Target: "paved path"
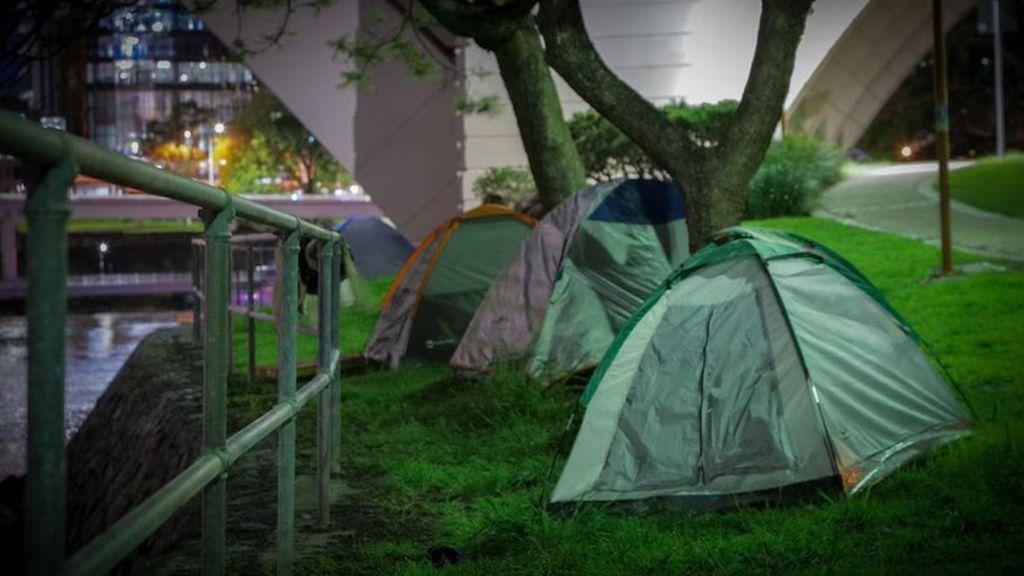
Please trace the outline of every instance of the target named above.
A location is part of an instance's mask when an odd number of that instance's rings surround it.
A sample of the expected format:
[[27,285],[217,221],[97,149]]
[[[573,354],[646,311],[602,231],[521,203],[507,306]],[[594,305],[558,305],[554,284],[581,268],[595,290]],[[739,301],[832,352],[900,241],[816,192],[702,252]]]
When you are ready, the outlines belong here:
[[[904,164],[877,169],[851,178],[825,191],[814,214],[862,227],[895,233],[918,239],[935,246],[940,245],[938,195],[930,184],[936,176],[937,165],[933,163],[923,164]],[[954,200],[951,207],[953,244],[955,249],[1009,260],[1024,261],[1024,220],[1004,216],[976,209]],[[953,170],[968,163],[953,163]]]

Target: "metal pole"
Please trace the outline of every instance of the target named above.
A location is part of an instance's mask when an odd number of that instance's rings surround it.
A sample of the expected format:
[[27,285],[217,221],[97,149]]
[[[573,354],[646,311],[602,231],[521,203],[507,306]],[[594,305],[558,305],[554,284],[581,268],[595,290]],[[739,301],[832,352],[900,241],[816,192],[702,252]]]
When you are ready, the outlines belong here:
[[28,331],[28,411],[27,478],[25,492],[25,538],[27,575],[59,574],[65,553],[65,538],[64,355],[66,312],[67,243],[67,222],[70,212],[67,191],[78,171],[73,162],[66,160],[47,171],[41,182],[28,197],[25,211],[28,222],[27,251],[28,286],[26,311]]
[[940,228],[942,255],[942,271],[944,275],[952,274],[951,223],[950,219],[949,160],[950,149],[949,136],[948,91],[946,73],[946,42],[943,23],[942,0],[933,0],[933,28],[935,61],[934,84],[936,115],[936,148],[939,164]]
[[254,383],[256,370],[255,336],[255,319],[253,315],[255,311],[254,282],[254,249],[252,244],[250,243],[247,250],[247,308],[248,312],[247,323],[248,351],[248,377],[250,386]]
[[[338,240],[335,244],[331,270],[331,283],[332,291],[331,308],[332,312],[330,325],[331,329],[331,345],[332,351],[340,351],[340,271],[344,261],[344,243]],[[341,365],[339,352],[339,362],[336,372],[332,376],[332,462],[332,466],[336,474],[340,474],[341,438]]]
[[208,183],[211,187],[215,186],[214,167],[214,145],[215,135],[211,133],[208,139]]
[[[203,394],[203,454],[213,454],[227,462],[226,443],[226,384],[230,360],[228,344],[230,319],[228,304],[229,276],[230,227],[234,212],[229,200],[228,207],[219,211],[202,210],[205,226],[205,312]],[[225,525],[226,473],[204,488],[202,506],[202,573],[207,576],[223,574],[225,569]]]
[[237,304],[237,275],[234,269],[234,251],[229,241],[227,251],[226,276],[227,297],[226,304],[229,305],[229,310],[227,318],[227,327],[226,342],[227,350],[226,354],[227,358],[227,374],[229,377],[233,373],[234,355],[233,331],[234,321],[234,315],[230,312],[230,305]]
[[[317,444],[317,485],[319,520],[324,527],[330,523],[330,479],[331,475],[332,397],[331,385],[318,395]],[[331,339],[332,297],[330,268],[332,260],[333,242],[323,241],[321,247],[320,268],[318,293],[318,336],[319,340],[318,357],[318,373],[323,374],[330,369],[332,350]]]
[[[295,401],[296,377],[296,354],[298,287],[298,261],[300,232],[282,234],[279,245],[284,256],[281,287],[281,314],[278,329],[278,403]],[[294,557],[294,540],[295,490],[294,486],[295,468],[296,419],[292,418],[278,430],[278,505],[277,528],[277,575],[291,575]]]
[[201,253],[200,247],[196,244],[191,244],[192,258],[192,297],[193,319],[193,338],[195,342],[200,342],[202,337],[202,300],[200,296],[202,288],[201,285],[200,263]]
[[996,140],[996,154],[1000,159],[1005,155],[1005,121],[1004,102],[1003,81],[1001,23],[1000,0],[992,0],[993,26],[993,42],[995,82],[995,118]]

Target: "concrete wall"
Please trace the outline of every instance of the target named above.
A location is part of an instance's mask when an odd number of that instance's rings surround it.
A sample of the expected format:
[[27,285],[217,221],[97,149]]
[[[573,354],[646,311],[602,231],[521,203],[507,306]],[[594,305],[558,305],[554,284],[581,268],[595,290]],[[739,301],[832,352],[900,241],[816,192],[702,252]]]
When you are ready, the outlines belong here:
[[[452,38],[439,38],[441,45],[425,43],[433,57],[442,63],[443,73],[440,79],[414,78],[401,62],[391,62],[375,67],[372,72],[372,89],[359,93],[354,126],[356,153],[354,168],[356,178],[386,214],[412,241],[422,239],[444,220],[460,212],[459,175],[462,164],[461,144],[462,124],[452,104],[460,90],[455,69],[457,61]],[[363,22],[372,22],[378,12],[396,17],[395,9],[388,3],[377,0],[360,0],[360,17]],[[391,27],[379,29],[380,34],[391,34]]]
[[[288,19],[287,31],[279,46],[269,46],[248,58],[246,64],[339,161],[346,165],[369,196],[400,229],[413,240],[421,239],[442,221],[460,211],[459,174],[462,165],[461,142],[461,119],[455,115],[452,102],[461,89],[456,80],[454,38],[444,38],[431,48],[433,56],[445,63],[446,71],[441,79],[414,79],[400,62],[386,63],[372,70],[372,89],[364,91],[340,87],[343,72],[351,68],[351,63],[335,54],[328,42],[368,27],[382,15],[397,23],[397,3],[389,0],[343,0],[327,4],[321,11],[301,4]],[[238,37],[257,46],[266,44],[263,38],[281,28],[283,17],[281,9],[245,9],[239,21],[234,2],[217,2],[203,20],[225,44],[231,45]]]
[[341,73],[351,65],[344,59],[336,57],[326,44],[331,40],[353,32],[359,24],[357,3],[348,0],[329,4],[319,11],[305,5],[297,8],[288,19],[287,34],[277,46],[269,46],[264,38],[280,29],[284,21],[281,9],[247,9],[237,13],[235,2],[215,2],[209,12],[203,14],[203,21],[223,43],[230,46],[239,38],[259,50],[245,60],[246,65],[324,145],[339,161],[349,167],[353,166],[355,155],[354,121],[357,99],[356,90],[339,88]]

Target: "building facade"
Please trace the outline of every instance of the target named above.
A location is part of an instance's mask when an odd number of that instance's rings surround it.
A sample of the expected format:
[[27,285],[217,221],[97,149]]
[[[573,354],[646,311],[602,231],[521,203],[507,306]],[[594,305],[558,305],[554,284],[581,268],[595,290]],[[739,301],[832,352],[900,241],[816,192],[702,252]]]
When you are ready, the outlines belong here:
[[[228,60],[225,46],[207,30],[203,21],[176,0],[151,0],[135,6],[119,9],[101,23],[101,34],[90,45],[86,71],[87,111],[90,138],[103,145],[129,154],[138,153],[138,142],[150,136],[149,129],[154,122],[165,120],[185,102],[210,111],[220,121],[229,121],[248,100],[256,82],[251,72],[241,64]],[[197,135],[201,146],[210,127],[199,126]]]
[[[190,103],[221,121],[229,121],[248,100],[256,85],[254,75],[242,64],[229,60],[226,47],[207,28],[202,19],[187,9],[180,0],[143,0],[126,7],[117,8],[97,23],[96,33],[80,45],[71,44],[56,58],[32,61],[23,77],[5,84],[2,95],[5,106],[19,109],[53,127],[64,128],[88,137],[102,145],[130,155],[138,155],[140,142],[149,137],[152,123],[168,120],[181,104]],[[195,134],[201,146],[206,139],[205,133]],[[201,125],[200,132],[212,129]]]

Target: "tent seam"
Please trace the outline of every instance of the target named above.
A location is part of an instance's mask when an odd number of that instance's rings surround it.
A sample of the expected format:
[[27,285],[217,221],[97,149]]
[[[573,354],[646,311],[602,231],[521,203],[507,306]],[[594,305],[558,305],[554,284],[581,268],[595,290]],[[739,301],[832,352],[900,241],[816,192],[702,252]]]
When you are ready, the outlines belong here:
[[841,478],[835,446],[822,409],[821,404],[813,390],[810,371],[805,359],[803,351],[790,319],[788,310],[779,292],[765,260],[755,253],[755,258],[763,272],[775,298],[778,304],[805,375],[805,385],[811,400],[814,404],[819,417],[830,462],[836,475]]

